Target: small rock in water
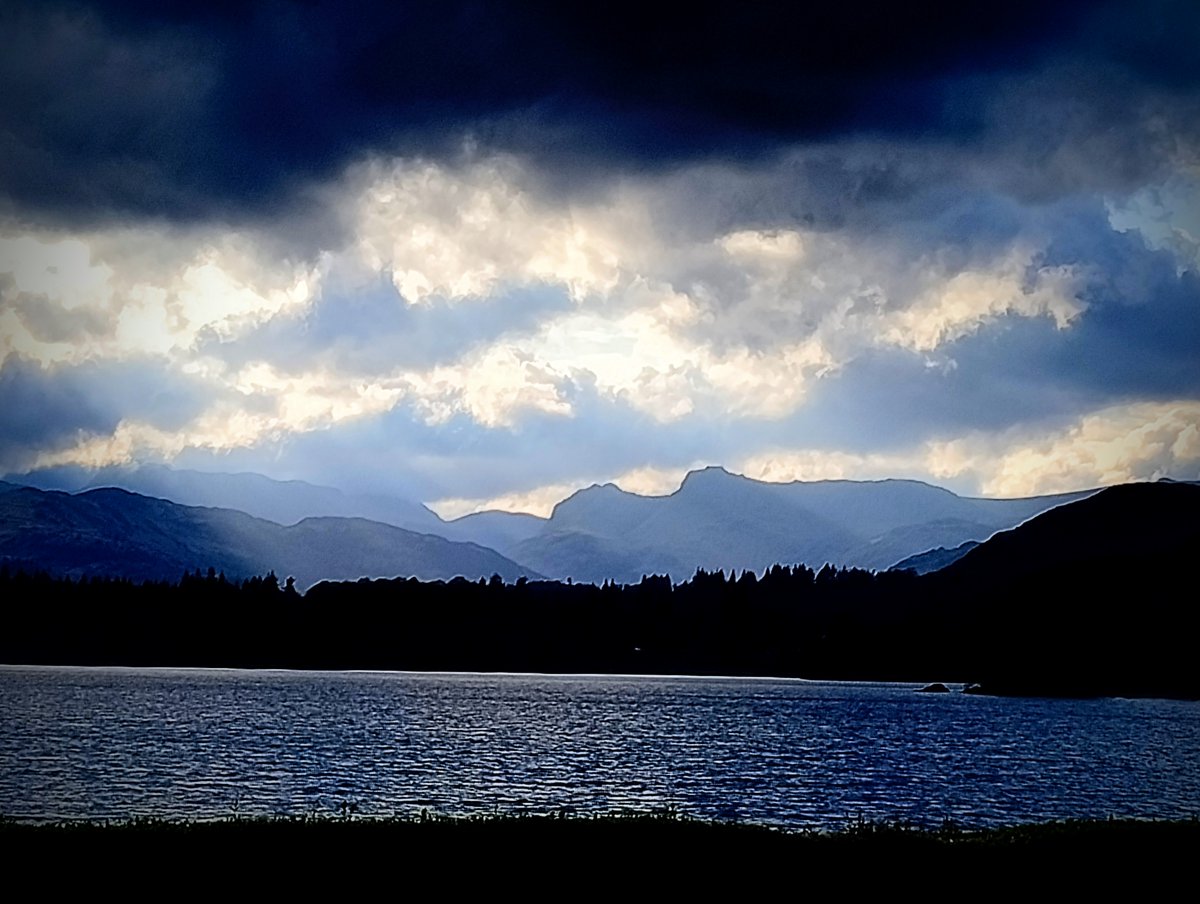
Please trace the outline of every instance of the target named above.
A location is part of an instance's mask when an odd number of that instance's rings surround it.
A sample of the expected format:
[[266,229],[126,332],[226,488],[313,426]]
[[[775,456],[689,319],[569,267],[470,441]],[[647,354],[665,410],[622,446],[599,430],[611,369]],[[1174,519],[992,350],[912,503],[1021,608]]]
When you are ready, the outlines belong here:
[[920,688],[918,692],[929,693],[949,693],[949,689],[942,683],[933,683],[921,688]]

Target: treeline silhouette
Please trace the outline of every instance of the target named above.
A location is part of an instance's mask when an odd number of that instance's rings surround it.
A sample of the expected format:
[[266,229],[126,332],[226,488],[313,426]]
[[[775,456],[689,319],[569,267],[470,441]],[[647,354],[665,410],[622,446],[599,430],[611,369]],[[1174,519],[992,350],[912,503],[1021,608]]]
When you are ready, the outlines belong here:
[[320,583],[303,595],[272,574],[243,581],[229,580],[213,570],[185,574],[177,584],[97,578],[68,579],[0,569],[0,595],[19,604],[5,606],[4,661],[316,668],[518,671],[675,672],[796,675],[817,665],[824,674],[846,659],[846,646],[869,647],[879,675],[889,674],[901,659],[884,639],[890,619],[885,600],[909,593],[916,581],[911,574],[775,566],[763,576],[700,572],[678,586],[665,576],[649,576],[633,585],[487,580],[422,581],[404,578]]
[[1011,580],[971,566],[928,575],[777,565],[762,575],[699,571],[678,585],[665,576],[646,576],[640,583],[595,585],[542,581],[381,579],[318,584],[302,595],[274,574],[235,582],[214,571],[187,573],[176,583],[60,578],[0,568],[3,614],[0,662],[50,664],[597,673],[761,675],[846,679],[979,682],[994,692],[1067,695],[1107,694],[1200,698],[1195,661],[1196,604],[1172,590],[1177,570],[1135,560],[1103,569],[1013,570]]

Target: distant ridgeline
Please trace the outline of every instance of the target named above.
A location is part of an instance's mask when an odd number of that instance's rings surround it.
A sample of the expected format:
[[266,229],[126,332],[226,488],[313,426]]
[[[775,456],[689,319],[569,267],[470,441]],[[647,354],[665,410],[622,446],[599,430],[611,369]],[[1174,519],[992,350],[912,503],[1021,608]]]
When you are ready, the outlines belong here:
[[318,584],[302,596],[272,575],[240,582],[197,572],[174,584],[108,579],[61,579],[0,570],[0,662],[25,663],[758,675],[822,678],[978,682],[996,693],[1200,697],[1195,559],[1200,533],[1200,486],[1162,483],[1119,486],[1044,513],[1015,529],[998,534],[939,571],[923,574],[777,565],[760,576],[699,572],[679,585],[662,576],[627,585],[464,579],[428,582],[400,579]]

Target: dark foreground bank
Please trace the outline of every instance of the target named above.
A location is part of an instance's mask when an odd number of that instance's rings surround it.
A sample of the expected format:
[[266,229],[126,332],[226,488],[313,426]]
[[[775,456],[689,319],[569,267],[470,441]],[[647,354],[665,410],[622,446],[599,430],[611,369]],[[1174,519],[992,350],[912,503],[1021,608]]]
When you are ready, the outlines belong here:
[[1092,888],[1152,891],[1182,880],[1192,885],[1194,860],[1200,852],[1200,821],[1074,821],[971,831],[949,826],[933,830],[861,823],[835,833],[787,832],[761,826],[700,821],[665,813],[587,818],[525,817],[390,819],[234,819],[211,822],[146,821],[36,825],[0,822],[0,850],[9,878],[37,878],[47,890],[114,883],[134,891],[191,892],[203,887],[237,891],[252,882],[276,889],[351,889],[361,883],[383,881],[402,897],[419,890],[519,892],[534,896],[586,896],[598,890],[644,892],[648,890],[765,892],[782,880],[790,896],[817,890],[851,893],[865,887],[907,887],[987,897],[998,890],[1027,891]]

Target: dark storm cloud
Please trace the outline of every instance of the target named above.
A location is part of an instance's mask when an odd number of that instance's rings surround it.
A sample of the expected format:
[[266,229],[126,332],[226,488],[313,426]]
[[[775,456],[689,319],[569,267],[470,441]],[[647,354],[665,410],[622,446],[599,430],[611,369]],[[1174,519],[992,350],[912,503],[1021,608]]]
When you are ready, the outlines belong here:
[[71,446],[76,439],[90,435],[111,435],[123,418],[142,421],[165,430],[177,430],[199,414],[209,401],[210,391],[187,377],[172,373],[156,362],[96,362],[47,369],[36,363],[10,354],[0,369],[0,473],[22,470],[31,466],[37,453]]
[[9,470],[27,463],[20,460],[22,455],[48,446],[52,447],[65,443],[78,433],[111,433],[121,418],[116,406],[97,405],[86,390],[86,381],[52,378],[37,364],[11,358],[0,368],[0,395],[6,403],[0,407],[0,469]]
[[930,359],[901,349],[866,350],[835,375],[816,383],[807,404],[786,422],[761,428],[762,440],[781,444],[800,435],[815,445],[867,452],[878,446],[904,447],[932,436],[951,436],[974,430],[997,432],[1022,423],[1052,420],[1129,401],[1166,401],[1200,396],[1200,277],[1194,269],[1181,269],[1174,254],[1148,247],[1139,231],[1112,231],[1100,204],[1068,205],[1043,225],[1056,235],[1034,266],[1073,265],[1085,274],[1078,294],[1086,309],[1062,331],[1047,317],[1006,316],[965,337],[939,347]]
[[[695,4],[657,8],[643,3],[561,4],[283,2],[189,3],[131,2],[5,3],[0,31],[0,118],[4,122],[0,192],[23,215],[72,219],[121,212],[177,218],[277,213],[301,185],[328,177],[350,160],[368,151],[454,155],[467,134],[486,147],[531,155],[551,179],[609,167],[640,168],[685,160],[754,157],[790,143],[866,134],[929,141],[974,142],[989,137],[998,97],[1023,73],[1064,65],[1073,75],[1047,102],[1048,117],[1030,113],[1019,92],[1014,121],[1042,136],[1032,143],[1009,136],[1013,152],[1039,157],[1064,123],[1054,104],[1070,105],[1069,125],[1097,133],[1128,120],[1131,98],[1188,95],[1197,85],[1197,6],[1187,1],[1126,4],[1012,2],[985,12],[963,3]],[[1112,162],[1106,143],[1091,156]]]
[[[1022,349],[1027,361],[1037,361],[1036,374],[1043,393],[1071,387],[1086,401],[1122,401],[1134,398],[1165,399],[1200,396],[1200,276],[1195,269],[1179,270],[1176,257],[1165,251],[1148,251],[1137,234],[1108,233],[1103,247],[1094,251],[1105,255],[1105,270],[1097,269],[1079,295],[1089,306],[1066,335],[1042,335]],[[982,373],[1002,367],[998,354],[995,360],[980,359],[974,364]]]

